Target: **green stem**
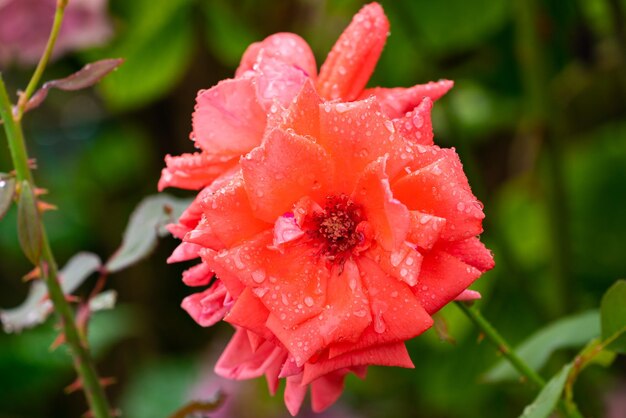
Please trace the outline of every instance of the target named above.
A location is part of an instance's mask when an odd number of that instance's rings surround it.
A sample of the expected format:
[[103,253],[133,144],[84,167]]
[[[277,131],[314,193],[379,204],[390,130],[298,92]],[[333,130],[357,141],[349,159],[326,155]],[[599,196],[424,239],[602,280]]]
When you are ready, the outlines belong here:
[[[545,380],[523,360],[491,324],[486,320],[475,306],[469,306],[463,302],[456,302],[456,304],[462,311],[483,333],[491,343],[493,343],[502,354],[520,374],[532,382],[541,389],[546,385]],[[559,402],[559,408],[564,416],[568,418],[583,418],[577,407],[573,402],[561,400]]]
[[[43,275],[55,311],[60,318],[62,323],[65,340],[69,347],[74,361],[74,365],[77,372],[94,418],[110,418],[110,408],[95,368],[85,337],[81,335],[74,319],[73,311],[67,301],[58,280],[58,268],[50,246],[45,227],[42,222],[40,226],[42,233],[42,251],[39,266]],[[3,80],[0,73],[0,115],[4,123],[4,127],[14,166],[18,180],[26,180],[34,186],[30,169],[28,163],[28,156],[24,142],[24,138],[20,122],[16,121],[11,111],[11,106]]]
[[457,305],[463,312],[484,334],[498,349],[502,354],[515,368],[518,372],[536,385],[541,388],[545,385],[545,381],[540,375],[524,362],[510,346],[507,342],[491,324],[486,320],[475,306],[470,307],[462,302],[456,302]]
[[560,296],[551,303],[557,315],[569,310],[574,303],[573,299],[574,295],[570,268],[571,252],[567,200],[561,153],[562,148],[558,138],[562,130],[562,122],[550,96],[543,44],[539,38],[537,27],[538,6],[536,0],[519,0],[515,3],[516,43],[517,52],[525,94],[525,107],[524,124],[521,128],[525,134],[538,137],[546,142],[544,149],[548,165],[549,183],[548,199],[552,240],[554,276],[552,293]]
[[65,9],[68,3],[68,0],[57,0],[56,9],[52,28],[43,54],[40,59],[36,68],[24,92],[20,94],[16,109],[15,119],[19,122],[21,119],[29,99],[34,93],[52,54],[53,49],[60,30],[63,19]]

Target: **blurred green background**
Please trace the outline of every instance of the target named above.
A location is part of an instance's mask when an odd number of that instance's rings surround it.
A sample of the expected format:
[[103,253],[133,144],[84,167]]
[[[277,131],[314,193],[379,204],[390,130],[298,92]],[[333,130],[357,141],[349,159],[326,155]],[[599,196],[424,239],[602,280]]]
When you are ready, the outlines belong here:
[[[370,85],[407,86],[441,78],[455,79],[455,88],[434,107],[435,142],[458,150],[474,191],[486,207],[484,240],[495,254],[497,266],[477,282],[483,312],[514,345],[545,324],[564,315],[597,307],[604,291],[617,279],[626,277],[626,9],[624,0],[496,0],[381,1],[391,23],[391,34]],[[127,62],[94,90],[71,93],[53,91],[43,106],[24,119],[30,155],[38,159],[37,184],[50,190],[48,199],[60,208],[44,218],[60,265],[80,250],[90,250],[105,258],[116,250],[130,212],[144,196],[155,193],[164,155],[192,151],[190,118],[196,92],[232,75],[247,44],[283,30],[298,33],[311,44],[319,65],[362,2],[354,0],[324,1],[132,0],[110,0],[109,8],[115,35],[105,47],[74,53],[55,62],[44,75],[46,79],[63,77],[91,60],[123,56]],[[115,376],[117,383],[107,390],[114,402],[131,418],[165,417],[192,396],[210,397],[213,389],[202,391],[212,362],[232,331],[227,324],[201,329],[179,306],[183,297],[193,292],[180,281],[180,272],[189,265],[166,265],[164,261],[177,244],[174,239],[164,239],[150,259],[111,277],[107,286],[119,292],[119,307],[96,315],[90,330],[102,376]],[[480,377],[499,357],[453,305],[443,310],[454,345],[441,341],[432,330],[408,343],[417,370],[372,367],[365,382],[350,377],[340,405],[331,409],[328,416],[355,417],[501,418],[518,416],[536,392],[518,382],[483,384]],[[48,348],[56,335],[51,320],[44,326],[15,335],[0,334],[0,418],[78,417],[87,409],[81,394],[64,395],[63,389],[75,379],[64,347],[51,354]],[[576,384],[576,398],[586,416],[608,416],[609,404],[625,399],[626,362],[622,356],[609,369],[590,367]],[[16,306],[25,298],[27,287],[20,279],[31,268],[18,247],[14,209],[0,223],[0,307]],[[239,385],[247,400],[232,417],[274,417],[285,413],[281,397],[270,398],[261,379]],[[31,69],[9,68],[2,72],[12,93],[27,83]],[[550,377],[575,351],[557,352],[542,372]],[[5,145],[0,152],[0,172],[12,170]],[[193,195],[174,190],[180,197]]]

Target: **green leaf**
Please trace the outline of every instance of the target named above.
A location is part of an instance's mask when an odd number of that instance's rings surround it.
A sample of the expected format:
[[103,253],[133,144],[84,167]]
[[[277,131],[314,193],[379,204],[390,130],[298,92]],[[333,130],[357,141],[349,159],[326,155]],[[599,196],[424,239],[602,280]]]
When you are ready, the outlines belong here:
[[9,209],[13,200],[15,191],[15,187],[16,183],[14,178],[0,172],[0,221]]
[[556,406],[565,385],[569,373],[572,367],[572,364],[567,364],[554,376],[550,380],[532,403],[525,408],[520,418],[545,418],[549,416]]
[[163,193],[145,198],[137,207],[131,216],[123,237],[122,245],[108,261],[105,266],[109,272],[117,272],[137,262],[147,256],[153,249],[159,236],[166,235],[165,225],[177,219],[183,211],[190,204],[191,200],[176,198]]
[[[600,335],[600,317],[598,312],[594,310],[561,319],[538,331],[515,349],[518,355],[534,370],[539,370],[546,362],[554,351],[565,348],[574,348],[583,346],[592,339]],[[519,374],[507,361],[501,360],[485,374],[484,379],[491,382],[518,378]]]
[[411,9],[406,11],[412,14],[411,19],[420,35],[420,39],[432,49],[440,51],[458,51],[476,46],[505,25],[509,12],[509,2],[505,0],[475,0],[471,1],[459,0],[435,1],[425,0],[416,0],[404,4]]
[[605,294],[602,298],[600,312],[601,310],[602,336],[603,339],[616,338],[607,348],[626,355],[626,280],[618,280]]
[[20,186],[18,205],[18,238],[23,252],[34,265],[38,265],[42,247],[42,232],[39,213],[35,196],[29,182],[23,179]]
[[[19,306],[15,308],[4,310],[0,310],[0,320],[6,333],[19,332],[24,329],[33,327],[45,321],[52,311],[52,303],[47,297],[48,293],[46,285],[43,281],[39,280],[32,284],[28,295],[25,301]],[[90,275],[98,270],[101,265],[101,261],[95,254],[87,252],[82,252],[73,256],[59,272],[60,281],[64,294],[70,294],[81,285]]]
[[255,33],[251,25],[246,22],[238,11],[240,5],[234,2],[219,0],[215,0],[201,3],[206,18],[205,37],[209,47],[215,55],[223,64],[233,68],[238,65],[243,54],[247,47],[253,42],[260,41],[262,37]]
[[185,72],[192,56],[194,45],[193,29],[190,24],[190,0],[172,0],[155,7],[154,2],[146,0],[135,0],[122,4],[125,21],[129,23],[126,30],[116,41],[112,47],[99,51],[97,55],[88,55],[89,60],[112,56],[122,57],[126,60],[123,67],[103,80],[99,87],[107,103],[117,110],[126,110],[139,107],[159,98],[171,90]]

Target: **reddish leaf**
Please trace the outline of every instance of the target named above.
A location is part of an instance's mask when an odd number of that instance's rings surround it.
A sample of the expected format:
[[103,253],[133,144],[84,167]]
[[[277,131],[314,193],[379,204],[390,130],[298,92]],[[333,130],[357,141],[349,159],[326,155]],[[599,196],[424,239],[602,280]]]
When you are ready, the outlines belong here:
[[51,88],[55,88],[66,91],[73,91],[83,89],[94,85],[111,72],[121,65],[125,60],[118,58],[116,59],[106,59],[87,64],[80,70],[62,79],[52,80],[47,82],[31,97],[26,106],[25,111],[28,111],[39,106],[44,101],[47,96],[48,92]]
[[18,206],[18,236],[20,244],[24,253],[27,257],[34,265],[38,265],[42,246],[42,233],[38,208],[34,194],[29,182],[25,180],[20,183]]

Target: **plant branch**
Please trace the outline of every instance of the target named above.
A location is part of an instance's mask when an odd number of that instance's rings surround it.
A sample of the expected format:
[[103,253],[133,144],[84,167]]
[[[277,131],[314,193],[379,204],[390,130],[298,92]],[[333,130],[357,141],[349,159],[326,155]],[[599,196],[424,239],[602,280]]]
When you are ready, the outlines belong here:
[[57,0],[56,10],[52,27],[44,52],[40,59],[36,68],[24,92],[21,93],[15,111],[15,119],[19,122],[22,117],[28,101],[35,91],[52,54],[62,23],[65,10],[69,0]]
[[[469,306],[463,302],[456,302],[456,304],[461,310],[482,332],[487,338],[494,345],[519,373],[541,389],[546,385],[546,381],[520,357],[510,345],[490,323],[486,320],[475,306]],[[573,401],[560,399],[558,405],[560,410],[564,417],[569,418],[584,418]]]

